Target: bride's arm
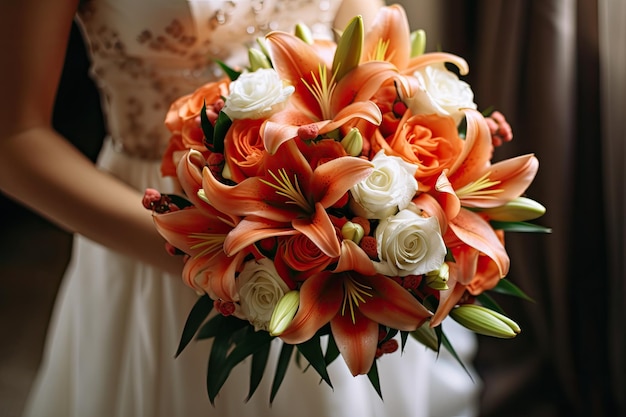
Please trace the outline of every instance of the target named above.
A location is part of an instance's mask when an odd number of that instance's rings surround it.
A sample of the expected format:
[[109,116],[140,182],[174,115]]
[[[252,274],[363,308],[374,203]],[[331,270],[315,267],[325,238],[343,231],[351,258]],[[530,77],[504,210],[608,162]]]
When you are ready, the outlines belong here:
[[78,0],[45,1],[37,0],[0,1],[0,49],[3,55],[3,63],[0,67],[0,190],[6,194],[70,231],[80,233],[111,248],[179,275],[182,265],[181,260],[164,254],[163,241],[153,227],[150,212],[141,205],[141,194],[109,175],[100,171],[67,141],[51,128],[51,116],[71,25]]
[[349,21],[354,17],[358,15],[362,16],[366,27],[373,21],[379,9],[384,6],[383,0],[343,0],[335,18],[334,24],[335,28],[341,29],[345,28]]

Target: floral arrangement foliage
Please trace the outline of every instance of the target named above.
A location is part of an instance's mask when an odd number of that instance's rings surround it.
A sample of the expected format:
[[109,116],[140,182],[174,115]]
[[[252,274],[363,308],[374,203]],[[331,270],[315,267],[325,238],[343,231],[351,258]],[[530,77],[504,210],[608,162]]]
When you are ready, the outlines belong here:
[[207,378],[208,396],[213,403],[233,367],[251,356],[250,397],[263,377],[273,339],[282,339],[270,400],[275,397],[295,350],[332,387],[327,365],[341,356],[354,376],[366,374],[380,395],[376,358],[403,348],[410,337],[437,352],[442,346],[455,354],[440,325],[448,316],[476,333],[509,339],[521,331],[486,292],[490,290],[525,297],[522,291],[506,279],[510,263],[503,240],[506,231],[549,232],[546,228],[527,222],[544,214],[544,206],[524,196],[538,169],[538,158],[530,154],[493,163],[493,149],[512,139],[511,129],[501,112],[479,113],[470,85],[459,78],[469,72],[465,59],[446,53],[426,53],[424,31],[411,32],[402,6],[385,6],[367,31],[360,16],[353,19],[336,41],[313,39],[306,27],[297,26],[295,33],[271,32],[249,51],[249,67],[238,70],[221,64],[227,76],[173,102],[165,122],[173,136],[162,162],[162,174],[178,178],[184,195],[168,195],[147,189],[143,204],[152,211],[157,230],[167,240],[170,253],[185,255],[183,281],[201,295],[189,316],[180,343],[179,354],[192,339],[211,339]]

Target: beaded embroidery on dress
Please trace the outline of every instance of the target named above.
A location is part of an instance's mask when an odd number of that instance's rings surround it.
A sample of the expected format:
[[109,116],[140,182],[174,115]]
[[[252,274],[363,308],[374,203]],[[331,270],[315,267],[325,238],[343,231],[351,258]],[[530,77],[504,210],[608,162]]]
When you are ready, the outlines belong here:
[[[191,343],[178,358],[174,356],[184,322],[197,296],[177,278],[111,251],[78,235],[74,242],[72,260],[62,284],[50,326],[42,367],[27,406],[26,417],[189,417],[196,416],[245,417],[282,416],[314,417],[375,416],[474,416],[479,385],[473,384],[458,363],[441,359],[435,365],[435,355],[410,342],[404,353],[382,357],[379,368],[385,402],[379,399],[366,377],[353,378],[344,364],[336,360],[329,369],[334,389],[325,386],[313,370],[304,372],[293,363],[273,404],[269,408],[269,395],[276,358],[270,360],[263,382],[253,397],[246,402],[250,363],[235,368],[213,407],[209,404],[205,382],[208,341]],[[78,15],[93,61],[92,74],[101,91],[110,137],[99,157],[98,166],[143,192],[148,186],[166,192],[174,187],[160,176],[160,156],[169,136],[163,120],[170,103],[180,96],[195,90],[200,84],[222,76],[210,58],[218,58],[232,65],[245,61],[246,45],[271,29],[291,30],[296,22],[305,23],[319,35],[331,36],[330,24],[341,1],[337,0],[89,0],[82,4]],[[446,330],[461,357],[471,356],[475,347],[472,334]]]

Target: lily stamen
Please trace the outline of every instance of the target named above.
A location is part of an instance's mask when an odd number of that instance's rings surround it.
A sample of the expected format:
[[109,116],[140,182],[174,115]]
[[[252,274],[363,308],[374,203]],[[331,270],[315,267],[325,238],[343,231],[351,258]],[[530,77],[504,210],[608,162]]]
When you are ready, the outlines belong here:
[[277,183],[277,185],[263,179],[259,180],[263,183],[275,189],[277,194],[289,199],[285,204],[295,204],[309,214],[314,211],[314,208],[305,197],[300,187],[296,176],[294,174],[294,181],[292,182],[288,177],[285,169],[280,169],[279,172],[280,178],[271,171],[267,171]]
[[335,73],[328,81],[327,68],[320,64],[319,67],[319,79],[312,71],[311,74],[313,81],[313,85],[309,84],[306,80],[302,79],[302,81],[307,88],[315,98],[319,105],[322,113],[323,119],[331,119],[332,115],[330,107],[331,98],[334,92],[336,84],[335,79]]
[[476,181],[471,182],[463,187],[455,191],[456,195],[461,199],[467,197],[482,199],[492,199],[494,194],[498,194],[504,191],[501,189],[489,189],[501,183],[501,181],[490,181],[489,176],[492,172],[488,172]]
[[346,308],[349,304],[351,319],[354,324],[356,320],[355,315],[355,307],[358,307],[360,303],[365,303],[366,301],[365,297],[374,297],[371,292],[372,288],[356,281],[351,278],[345,279],[344,288],[344,298],[342,306],[341,314],[344,315],[346,311]]
[[203,248],[202,251],[196,254],[194,258],[199,258],[207,254],[212,253],[217,253],[223,248],[223,244],[225,239],[225,234],[195,233],[188,235],[190,239],[198,240],[198,242],[190,246],[191,249],[198,249]]

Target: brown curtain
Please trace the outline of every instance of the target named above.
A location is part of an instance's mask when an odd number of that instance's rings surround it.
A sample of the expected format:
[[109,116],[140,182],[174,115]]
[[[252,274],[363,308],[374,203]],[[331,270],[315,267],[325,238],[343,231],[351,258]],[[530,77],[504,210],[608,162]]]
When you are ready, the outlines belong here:
[[532,303],[499,297],[498,302],[522,325],[523,333],[511,341],[480,338],[481,348],[476,364],[484,379],[483,416],[601,416],[626,415],[626,339],[624,327],[626,321],[625,206],[626,64],[626,3],[620,0],[445,0],[439,1],[407,0],[403,2],[408,11],[413,28],[427,28],[430,46],[464,56],[470,64],[469,80],[480,108],[494,107],[504,113],[513,127],[514,140],[495,151],[496,160],[534,151],[540,161],[540,170],[527,195],[545,204],[548,212],[539,222],[554,229],[551,235],[507,234],[507,245],[513,263],[509,278],[537,301]]

